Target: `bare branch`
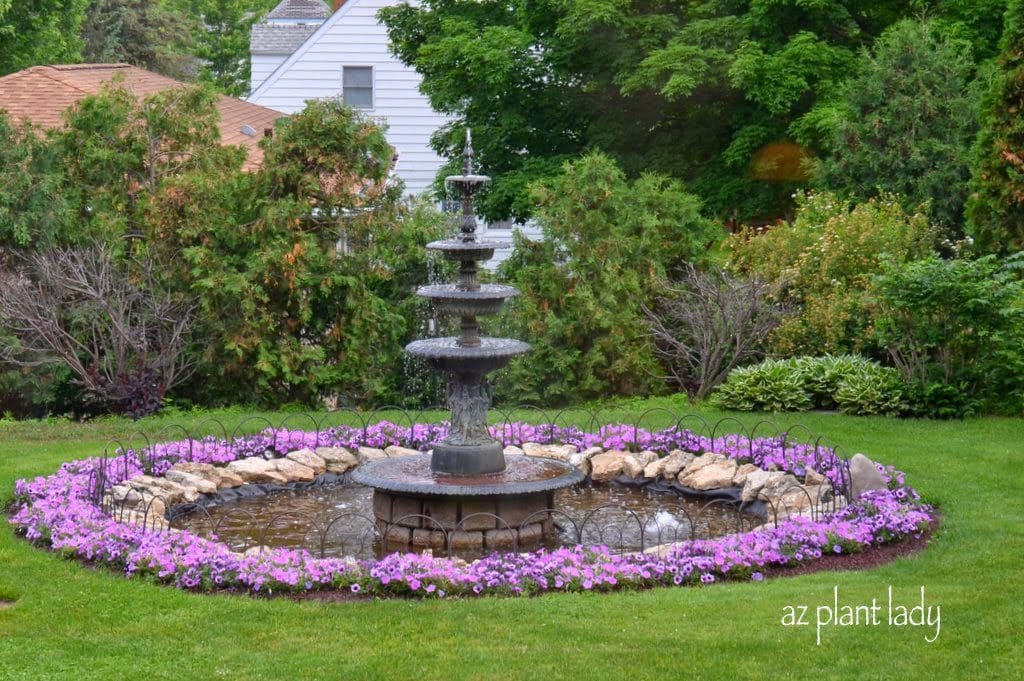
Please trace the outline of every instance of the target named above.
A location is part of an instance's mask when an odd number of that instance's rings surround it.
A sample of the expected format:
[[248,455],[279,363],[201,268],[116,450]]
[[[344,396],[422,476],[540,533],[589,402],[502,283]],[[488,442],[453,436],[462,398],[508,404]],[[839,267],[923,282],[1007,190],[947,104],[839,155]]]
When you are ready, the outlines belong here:
[[761,354],[760,344],[779,323],[783,312],[780,306],[772,300],[770,286],[763,281],[736,279],[723,271],[705,273],[689,265],[679,282],[664,282],[665,294],[656,299],[652,307],[643,306],[655,344],[655,349],[674,381],[691,396],[701,399],[726,378],[729,372],[742,362],[756,358]]
[[18,268],[5,268],[0,274],[0,285],[5,293],[0,299],[0,325],[19,341],[16,347],[0,347],[0,359],[22,366],[63,364],[72,369],[77,381],[93,398],[116,407],[138,411],[140,399],[150,404],[141,411],[156,410],[164,393],[187,378],[195,367],[184,351],[193,322],[193,307],[180,304],[155,284],[151,262],[119,263],[105,246],[80,249],[58,249],[25,257]]

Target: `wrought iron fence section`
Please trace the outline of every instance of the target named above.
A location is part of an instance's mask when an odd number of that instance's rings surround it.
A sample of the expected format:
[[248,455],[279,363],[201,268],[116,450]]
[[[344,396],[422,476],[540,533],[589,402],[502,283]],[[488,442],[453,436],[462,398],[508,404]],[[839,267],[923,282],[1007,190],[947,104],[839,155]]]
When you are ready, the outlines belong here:
[[[290,446],[290,432],[312,433],[314,447],[334,445],[340,432],[367,441],[375,424],[385,420],[397,426],[397,444],[412,449],[430,445],[414,438],[416,426],[435,426],[444,420],[423,418],[429,414],[444,415],[445,407],[428,407],[412,410],[395,405],[364,411],[345,407],[321,413],[298,412],[285,415],[276,422],[264,416],[248,416],[229,430],[222,420],[208,417],[190,429],[180,424],[169,424],[151,435],[139,431],[124,439],[111,439],[89,473],[88,497],[115,520],[140,523],[149,529],[180,528],[182,518],[172,515],[165,496],[157,495],[139,501],[129,491],[119,500],[109,493],[112,487],[140,472],[150,475],[178,461],[196,462],[200,447],[213,445],[238,446],[250,443],[266,458]],[[702,416],[661,407],[648,409],[626,422],[606,424],[600,410],[574,406],[555,410],[522,404],[510,409],[492,408],[490,422],[501,437],[515,438],[529,427],[539,445],[562,444],[560,436],[580,437],[585,433],[600,433],[610,426],[627,435],[623,448],[638,451],[644,436],[673,428],[677,435],[685,433],[690,447],[721,454],[737,450],[740,462],[758,460],[759,448],[770,445],[781,450],[782,467],[799,472],[804,462],[817,471],[830,470],[828,485],[813,496],[805,486],[793,482],[775,501],[762,501],[764,525],[775,526],[792,515],[803,514],[814,519],[843,507],[850,497],[850,465],[839,449],[797,422],[782,429],[776,422],[762,419],[749,426],[731,415],[712,422]],[[712,500],[695,516],[679,507],[687,521],[678,527],[665,528],[648,518],[637,517],[639,542],[629,542],[629,550],[641,550],[678,541],[712,538],[700,529],[705,509],[729,506],[734,513],[736,531],[751,530],[750,505],[728,500]],[[397,532],[398,521],[387,523],[349,512],[318,519],[303,516],[313,536],[312,551],[324,557],[331,546],[328,535],[345,519],[365,523],[360,550],[371,544],[379,547],[388,536]],[[614,536],[610,527],[598,527],[594,508],[586,517],[575,517],[560,509],[550,508],[536,512],[556,524],[560,536],[576,539],[577,544],[594,545],[588,538],[594,533],[603,540]],[[424,515],[421,527],[442,536],[441,551],[453,553],[449,535],[463,528],[446,528]],[[271,522],[258,529],[248,549],[266,550],[274,546]],[[520,549],[519,532],[499,516],[492,517],[494,526],[514,534],[512,550]],[[626,541],[599,541],[614,552],[627,552]],[[221,517],[209,533],[216,536],[226,517]],[[167,441],[172,438],[177,445],[174,453],[167,452]],[[195,505],[193,513],[210,514],[202,505]],[[671,498],[666,499],[666,508],[672,507]]]

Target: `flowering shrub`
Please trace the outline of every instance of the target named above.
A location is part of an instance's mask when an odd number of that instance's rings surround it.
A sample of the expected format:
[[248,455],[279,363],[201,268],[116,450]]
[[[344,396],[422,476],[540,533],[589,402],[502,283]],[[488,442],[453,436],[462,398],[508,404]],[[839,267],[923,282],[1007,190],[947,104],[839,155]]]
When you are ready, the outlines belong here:
[[[363,429],[341,427],[318,433],[273,429],[232,442],[209,438],[156,445],[147,453],[125,452],[116,459],[88,459],[65,463],[54,475],[16,482],[13,523],[18,533],[63,554],[121,570],[130,578],[144,578],[190,590],[231,589],[259,592],[343,589],[362,594],[436,597],[490,594],[525,595],[554,591],[605,590],[708,583],[726,579],[763,579],[766,568],[799,564],[829,553],[847,553],[923,532],[933,520],[932,511],[905,482],[902,472],[880,468],[889,489],[867,493],[841,510],[814,521],[796,516],[773,527],[716,539],[680,542],[658,553],[614,555],[605,547],[575,547],[516,554],[494,554],[473,562],[409,553],[395,553],[378,560],[318,558],[306,551],[277,548],[254,556],[234,553],[221,543],[176,530],[154,530],[114,521],[90,500],[89,490],[98,469],[104,467],[110,485],[149,469],[158,474],[180,459],[221,464],[244,456],[280,454],[305,446],[385,446],[392,443],[425,447],[448,434],[446,425],[418,425],[408,429],[385,422]],[[694,452],[713,450],[766,468],[775,467],[801,475],[811,465],[835,482],[842,479],[841,462],[831,450],[805,445],[788,445],[783,437],[750,439],[735,434],[712,439],[676,427],[654,433],[628,426],[607,426],[594,433],[551,425],[537,426],[515,423],[492,429],[494,436],[509,444],[556,440],[577,445],[651,449],[665,453],[676,448]]]

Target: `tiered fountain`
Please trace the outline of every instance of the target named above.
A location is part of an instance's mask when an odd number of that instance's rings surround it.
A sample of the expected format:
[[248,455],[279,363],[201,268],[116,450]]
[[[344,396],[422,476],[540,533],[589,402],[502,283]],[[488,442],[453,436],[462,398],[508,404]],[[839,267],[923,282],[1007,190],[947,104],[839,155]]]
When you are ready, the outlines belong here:
[[488,433],[487,412],[491,399],[486,374],[506,365],[511,358],[529,351],[529,345],[516,339],[481,337],[477,316],[498,313],[507,299],[519,293],[513,286],[479,283],[477,262],[492,258],[497,243],[478,240],[473,197],[490,178],[472,173],[472,147],[467,130],[463,174],[445,178],[460,194],[462,210],[460,232],[455,238],[431,243],[426,247],[460,263],[457,283],[419,287],[417,294],[432,301],[438,311],[461,316],[460,336],[415,340],[405,348],[410,355],[427,359],[433,366],[445,372],[451,420],[450,434],[427,455],[393,458],[362,465],[353,476],[355,481],[374,488],[374,511],[385,545],[390,548],[426,547],[439,548],[503,548],[534,543],[554,528],[547,510],[553,508],[554,491],[580,482],[585,477],[577,468],[557,460],[519,455],[506,457],[502,445]]

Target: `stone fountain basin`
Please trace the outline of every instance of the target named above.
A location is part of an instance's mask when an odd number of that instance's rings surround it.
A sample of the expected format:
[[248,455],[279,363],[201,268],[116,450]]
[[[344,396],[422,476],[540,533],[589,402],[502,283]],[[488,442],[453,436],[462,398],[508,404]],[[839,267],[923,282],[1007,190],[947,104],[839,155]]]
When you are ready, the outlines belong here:
[[478,290],[472,291],[463,290],[454,284],[424,286],[417,289],[417,295],[430,300],[440,312],[454,315],[471,316],[497,314],[507,299],[518,295],[519,291],[513,286],[497,284],[482,284]]
[[461,372],[476,373],[485,373],[505,366],[511,358],[528,352],[530,348],[529,344],[515,339],[486,337],[480,337],[480,347],[465,347],[457,345],[458,337],[442,337],[413,341],[406,346],[405,351],[410,355],[426,359],[439,369]]
[[466,241],[459,239],[450,239],[427,243],[426,249],[440,251],[446,259],[457,261],[486,261],[492,258],[495,250],[501,246],[499,242],[478,240]]
[[465,476],[436,473],[430,469],[430,456],[425,454],[372,461],[359,467],[352,476],[355,482],[384,491],[427,496],[467,496],[520,495],[551,491],[583,482],[585,473],[570,464],[549,458],[514,455],[506,457],[506,469],[496,473]]

